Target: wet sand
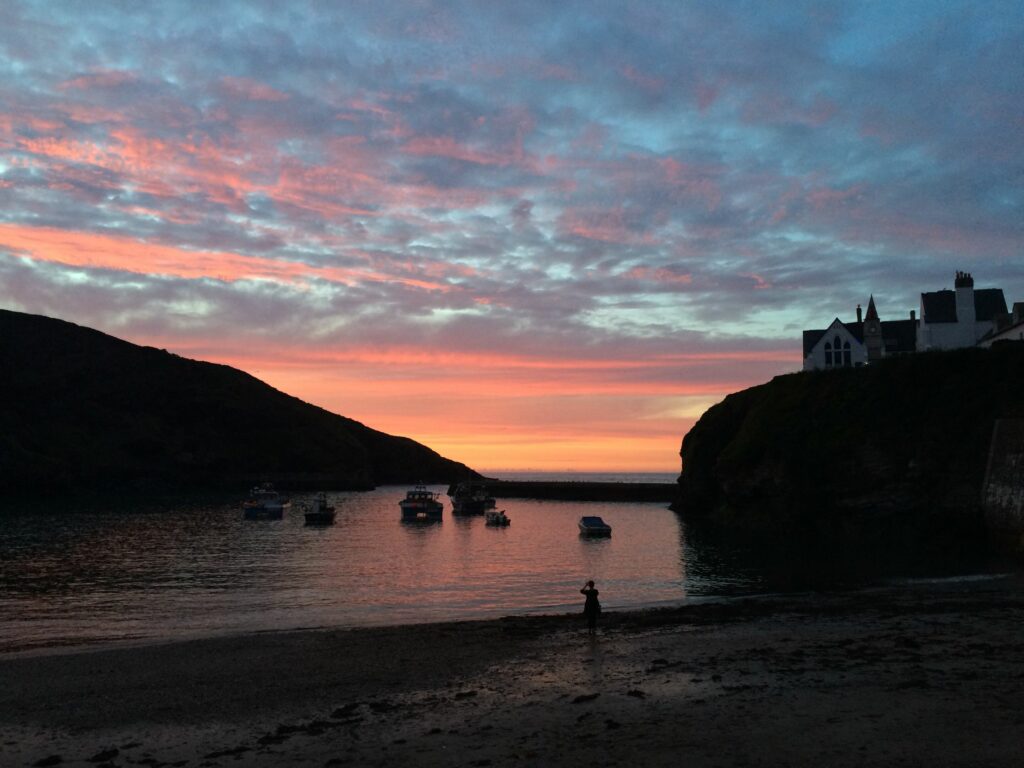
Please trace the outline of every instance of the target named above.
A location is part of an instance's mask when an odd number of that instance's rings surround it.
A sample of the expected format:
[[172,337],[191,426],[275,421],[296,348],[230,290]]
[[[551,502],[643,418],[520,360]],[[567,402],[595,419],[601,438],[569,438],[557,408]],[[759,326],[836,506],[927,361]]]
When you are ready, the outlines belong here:
[[213,766],[345,765],[830,766],[1015,766],[1024,761],[1024,586],[1017,577],[964,583],[929,584],[846,593],[754,598],[655,611],[607,613],[597,636],[588,638],[580,616],[531,617],[398,628],[276,633],[99,651],[0,657],[0,765]]

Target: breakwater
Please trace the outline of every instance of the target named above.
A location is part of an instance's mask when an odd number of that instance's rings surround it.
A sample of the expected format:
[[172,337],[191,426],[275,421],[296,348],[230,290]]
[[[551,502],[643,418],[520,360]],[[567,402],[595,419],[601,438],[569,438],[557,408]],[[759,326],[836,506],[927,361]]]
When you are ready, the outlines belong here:
[[997,419],[994,425],[983,494],[983,504],[987,527],[998,548],[1018,554],[1024,553],[1024,419]]
[[571,501],[634,502],[647,502],[668,503],[674,500],[678,493],[678,484],[672,483],[582,482],[578,481],[519,481],[487,480],[479,483],[495,498],[524,498]]

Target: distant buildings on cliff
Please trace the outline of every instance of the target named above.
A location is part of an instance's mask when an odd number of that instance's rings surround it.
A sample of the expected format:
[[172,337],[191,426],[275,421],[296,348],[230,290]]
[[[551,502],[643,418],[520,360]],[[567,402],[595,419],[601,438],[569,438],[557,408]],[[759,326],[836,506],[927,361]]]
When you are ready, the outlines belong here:
[[990,288],[975,290],[973,277],[968,272],[956,272],[955,289],[920,294],[920,319],[914,309],[910,311],[908,319],[881,321],[872,295],[863,318],[860,304],[856,309],[856,322],[844,322],[836,318],[826,329],[803,331],[803,370],[810,370],[864,365],[888,356],[923,351],[990,345],[1003,340],[1024,340],[1024,302],[1014,302],[1012,313],[1008,311],[1002,289]]

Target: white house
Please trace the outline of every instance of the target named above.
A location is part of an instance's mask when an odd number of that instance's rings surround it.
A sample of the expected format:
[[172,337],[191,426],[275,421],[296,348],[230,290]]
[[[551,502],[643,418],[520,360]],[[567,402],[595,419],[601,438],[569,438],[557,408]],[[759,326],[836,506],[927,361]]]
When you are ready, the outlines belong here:
[[987,334],[993,331],[997,318],[1008,313],[1002,289],[991,288],[975,290],[971,273],[957,271],[954,290],[945,290],[921,294],[920,310],[922,318],[917,330],[917,350],[922,351],[933,349],[950,349],[975,346]]
[[804,330],[803,335],[803,370],[813,370],[840,367],[853,367],[863,365],[886,356],[914,352],[916,348],[916,326],[915,312],[911,311],[909,320],[881,321],[871,295],[866,315],[862,319],[861,306],[856,307],[856,322],[845,323],[837,318],[824,330]]
[[803,370],[809,370],[864,365],[888,356],[922,351],[991,345],[999,340],[1024,340],[1024,302],[1015,303],[1012,316],[1008,314],[1002,289],[991,288],[975,290],[971,273],[957,271],[954,290],[920,293],[920,322],[912,310],[909,319],[881,322],[871,296],[866,316],[862,319],[860,305],[856,309],[857,322],[842,322],[837,318],[825,329],[803,331]]
[[1024,343],[1024,302],[1015,302],[1013,305],[1012,314],[997,317],[995,327],[978,342],[978,346],[989,348],[995,343],[1012,341]]

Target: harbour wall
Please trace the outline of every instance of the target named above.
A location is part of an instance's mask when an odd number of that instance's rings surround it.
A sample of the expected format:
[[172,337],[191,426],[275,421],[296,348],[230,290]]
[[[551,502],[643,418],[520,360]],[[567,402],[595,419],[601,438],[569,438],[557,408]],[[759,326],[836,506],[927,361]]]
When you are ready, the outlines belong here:
[[993,429],[982,499],[986,525],[994,540],[999,548],[1024,555],[1024,418],[1004,418],[996,420]]
[[545,481],[515,481],[487,480],[480,483],[494,498],[529,498],[551,500],[578,501],[669,503],[675,499],[678,492],[678,485],[674,483],[631,483],[609,482]]

